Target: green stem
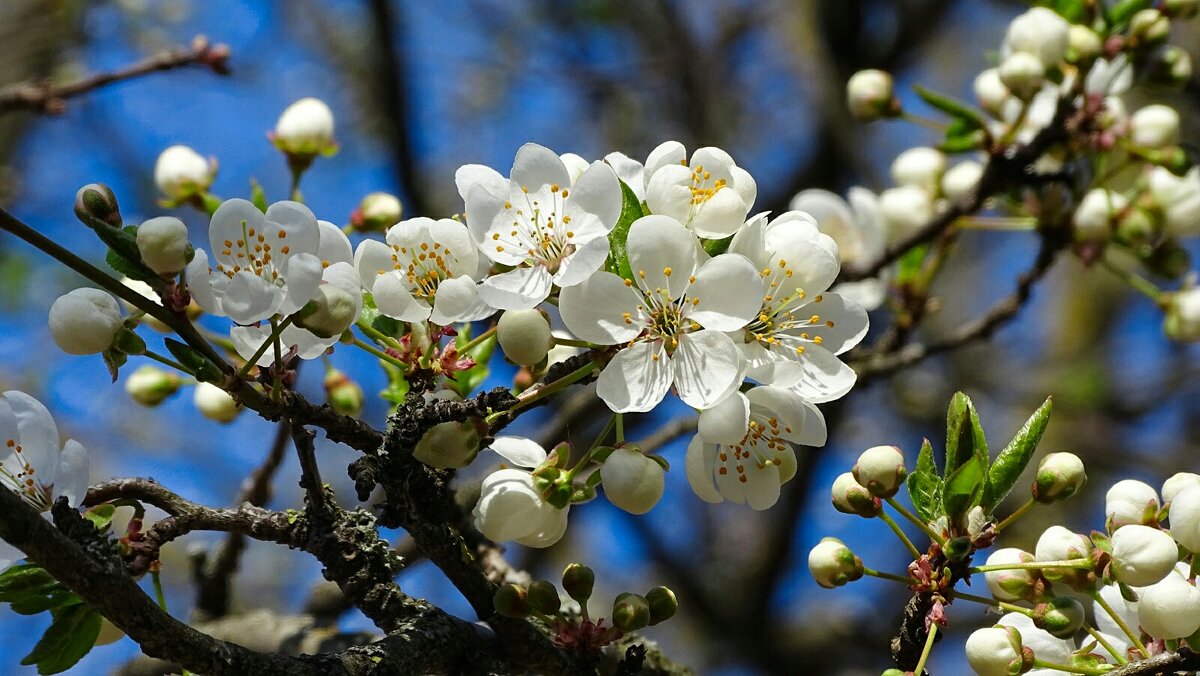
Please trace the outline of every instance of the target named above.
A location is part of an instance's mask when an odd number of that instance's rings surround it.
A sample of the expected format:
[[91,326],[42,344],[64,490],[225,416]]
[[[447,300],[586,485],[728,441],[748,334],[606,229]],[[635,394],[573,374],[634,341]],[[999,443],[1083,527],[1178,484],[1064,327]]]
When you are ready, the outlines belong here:
[[495,334],[497,330],[497,326],[493,326],[470,340],[466,343],[458,350],[459,354],[465,354],[473,349]]
[[900,116],[904,120],[927,128],[939,132],[944,132],[946,128],[945,124],[933,119],[907,112],[903,112]]
[[[274,362],[279,365],[282,361],[282,350],[279,336],[288,319],[284,324],[280,324],[275,317],[270,317],[270,323],[272,330],[272,339],[274,354]],[[275,377],[272,384],[271,397],[272,401],[278,402],[280,393],[281,386],[280,377]]]
[[1111,618],[1121,629],[1143,656],[1149,658],[1149,653],[1137,634],[1112,607],[1097,590],[1092,590],[1090,595],[1093,599]]
[[1032,497],[1029,500],[994,527],[994,532],[998,533],[1009,526],[1022,516],[1032,509],[1038,503]]
[[959,227],[980,230],[1007,231],[1031,231],[1036,229],[1038,221],[1032,217],[1004,217],[971,216],[958,219],[955,224]]
[[555,345],[585,348],[590,349],[597,347],[596,344],[586,341],[574,339],[569,339],[554,337],[554,341]]
[[623,443],[625,439],[624,433],[623,414],[621,413],[616,413],[614,417],[615,423],[615,437],[616,443]]
[[1100,261],[1101,266],[1130,285],[1133,289],[1146,296],[1157,303],[1160,301],[1161,291],[1153,282],[1131,271],[1122,268],[1105,258],[1101,258]]
[[886,503],[898,512],[902,516],[914,524],[924,532],[932,541],[937,543],[943,547],[946,539],[934,531],[920,519],[913,514],[901,504],[892,497],[885,499]]
[[189,375],[194,375],[192,371],[176,361],[147,349],[141,355],[165,365],[173,368]]
[[921,558],[921,553],[899,526],[886,512],[880,511],[879,518],[885,522],[893,531],[915,560]]
[[276,360],[278,361],[281,357],[277,340],[281,331],[291,324],[292,318],[290,315],[281,322],[276,322],[273,317],[271,321],[272,329],[272,333],[268,336],[242,368],[237,372],[237,377],[244,379],[251,369],[255,367],[258,361],[273,344],[276,348]]
[[938,630],[938,624],[934,621],[930,626],[919,660],[915,668],[913,673],[919,676],[925,673],[925,666],[930,655]]
[[1129,661],[1104,638],[1103,634],[1096,629],[1085,623],[1083,627],[1090,635],[1100,645],[1115,659],[1118,664],[1125,664]]
[[1036,658],[1033,661],[1033,667],[1057,670],[1066,672],[1091,676],[1098,676],[1108,673],[1112,669],[1096,669],[1072,665],[1065,665],[1041,660]]
[[379,331],[365,321],[359,320],[355,324],[363,333],[377,342],[392,347],[400,348],[401,346],[398,340]]
[[864,574],[867,575],[878,578],[901,583],[907,586],[913,585],[916,581],[909,577],[884,572],[864,567]]
[[1021,562],[975,566],[968,569],[972,573],[981,573],[1010,570],[1032,570],[1055,569],[1090,569],[1094,567],[1094,563],[1089,559],[1071,559],[1045,562]]
[[380,359],[389,363],[407,372],[409,368],[408,364],[365,342],[360,339],[355,338],[353,345],[375,356]]
[[596,362],[590,361],[575,371],[557,380],[545,385],[526,397],[519,399],[518,403],[504,411],[498,411],[489,415],[485,420],[489,425],[502,415],[510,414],[527,407],[545,398],[555,394],[588,375],[597,368]]

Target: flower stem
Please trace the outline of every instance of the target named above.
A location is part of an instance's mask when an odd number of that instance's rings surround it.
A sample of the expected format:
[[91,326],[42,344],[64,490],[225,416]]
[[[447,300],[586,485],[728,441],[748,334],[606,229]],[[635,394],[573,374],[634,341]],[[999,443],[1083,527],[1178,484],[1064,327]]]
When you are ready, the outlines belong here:
[[623,413],[616,413],[614,417],[615,425],[615,439],[617,444],[624,442],[624,430]]
[[961,218],[955,222],[959,228],[967,228],[977,230],[1008,231],[1031,231],[1037,228],[1037,219],[1032,217],[1005,217],[971,216]]
[[907,586],[911,586],[916,581],[909,577],[894,574],[863,567],[864,574],[874,577],[901,583]]
[[934,621],[930,626],[920,657],[913,673],[919,676],[925,673],[925,666],[930,655],[938,630],[938,624]]
[[932,541],[938,543],[940,547],[945,545],[945,539],[934,531],[920,519],[913,514],[901,504],[892,497],[889,497],[884,500],[902,516],[920,528]]
[[554,341],[555,345],[585,348],[590,349],[597,347],[596,344],[586,341],[574,339],[569,339],[554,337]]
[[459,354],[465,354],[481,344],[497,332],[497,327],[495,325],[467,342],[458,350]]
[[272,330],[271,334],[268,336],[242,368],[237,372],[237,377],[244,379],[251,369],[256,366],[258,361],[270,346],[276,345],[276,360],[280,358],[277,340],[280,332],[285,328],[291,324],[292,317],[290,316],[278,324],[274,319],[271,320]]
[[1070,665],[1066,665],[1044,661],[1035,657],[1032,664],[1037,668],[1051,669],[1069,673],[1080,674],[1091,676],[1097,676],[1108,673],[1112,669],[1097,669],[1080,666]]
[[945,124],[930,118],[913,114],[908,112],[903,112],[900,117],[906,121],[919,125],[938,132],[944,132],[946,128]]
[[1092,590],[1090,595],[1093,599],[1113,620],[1122,630],[1132,643],[1141,653],[1146,659],[1150,656],[1146,648],[1135,631],[1133,631],[1125,621],[1112,607],[1097,590]]
[[1032,570],[1055,569],[1091,569],[1095,564],[1089,559],[1071,559],[1045,562],[1034,561],[1030,562],[1021,562],[975,566],[968,569],[972,573],[981,573],[1010,570]]
[[1027,502],[1023,504],[994,527],[994,532],[998,533],[1009,526],[1022,516],[1032,509],[1038,503],[1031,497]]
[[167,366],[169,366],[188,375],[195,375],[192,371],[178,362],[147,349],[141,354],[144,356]]
[[1124,269],[1105,258],[1101,258],[1099,263],[1107,270],[1124,281],[1134,289],[1156,302],[1160,301],[1161,291],[1158,286],[1149,280],[1129,270]]
[[408,364],[400,360],[370,344],[355,337],[353,345],[375,356],[381,360],[385,361],[407,372],[409,368]]
[[359,320],[355,324],[363,333],[377,342],[392,347],[400,347],[400,343],[393,337],[387,335],[377,330],[365,321]]
[[890,527],[915,560],[921,558],[921,553],[899,526],[887,513],[881,510],[878,516],[882,520]]
[[517,403],[509,409],[492,413],[485,419],[489,425],[500,416],[516,412],[560,391],[588,375],[597,368],[596,362],[590,361],[575,371],[538,389],[527,396],[519,399]]

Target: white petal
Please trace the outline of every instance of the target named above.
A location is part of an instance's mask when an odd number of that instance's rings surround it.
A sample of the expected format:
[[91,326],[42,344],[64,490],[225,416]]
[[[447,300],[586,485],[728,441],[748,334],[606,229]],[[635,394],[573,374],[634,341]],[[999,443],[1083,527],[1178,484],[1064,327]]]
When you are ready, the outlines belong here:
[[721,239],[733,235],[743,224],[749,211],[749,207],[736,190],[727,186],[718,189],[710,198],[697,206],[689,225],[698,236],[706,238]]
[[458,168],[455,173],[455,183],[460,197],[467,203],[471,188],[478,186],[495,196],[502,198],[509,192],[509,181],[494,169],[480,164],[467,164]]
[[791,390],[768,386],[762,386],[751,389],[747,394],[752,410],[757,411],[770,412],[765,416],[777,418],[780,424],[780,436],[789,441],[809,446],[819,447],[825,445],[827,433],[824,418],[816,407]]
[[735,392],[716,405],[700,412],[697,429],[699,436],[709,442],[732,445],[740,442],[747,434],[750,411],[750,402],[746,395],[740,392]]
[[[12,390],[4,392],[3,399],[7,404],[16,426],[15,442],[22,447],[21,459],[34,469],[37,480],[43,484],[52,485],[55,481],[59,452],[62,446],[57,427],[50,413],[40,401],[21,391]],[[0,446],[0,451],[8,453],[9,449]],[[1,443],[12,437],[6,436]]]
[[582,340],[604,345],[618,344],[631,340],[643,331],[639,325],[625,323],[626,312],[633,317],[638,316],[641,297],[638,292],[626,286],[624,280],[611,272],[598,271],[582,283],[562,289],[559,300],[560,315],[568,330]]
[[501,436],[494,439],[489,447],[517,467],[536,468],[547,459],[547,451],[535,441],[524,437],[512,436]]
[[308,207],[298,202],[285,200],[270,205],[266,211],[264,227],[273,232],[284,231],[291,254],[304,253],[317,254],[320,242],[320,230],[315,217]]
[[393,252],[389,246],[377,240],[367,239],[360,243],[355,252],[354,265],[359,275],[363,287],[369,291],[373,291],[373,288],[381,273],[394,271],[395,264],[391,257]]
[[480,185],[470,187],[465,205],[465,214],[468,228],[475,239],[482,241],[485,235],[502,213],[508,196],[506,192],[501,195],[495,195]]
[[722,331],[733,331],[743,327],[760,312],[764,293],[762,280],[748,259],[738,254],[721,254],[704,263],[695,274],[695,281],[688,293],[689,297],[698,302],[688,316],[706,328]]
[[[214,212],[210,220],[209,231],[210,247],[218,261],[232,263],[233,258],[219,255],[223,250],[236,249],[237,240],[246,241],[248,229],[260,230],[265,219],[264,214],[247,199],[231,199],[222,203]],[[225,241],[236,243],[234,247],[226,247]]]
[[858,305],[865,311],[870,311],[879,308],[887,298],[888,289],[887,284],[882,281],[874,279],[867,279],[856,282],[846,282],[834,286],[831,291]]
[[324,269],[320,260],[313,254],[302,253],[291,256],[284,274],[287,283],[286,288],[286,296],[276,311],[286,315],[296,312],[315,296],[320,284]]
[[651,410],[665,398],[672,381],[672,374],[667,355],[659,342],[639,342],[618,352],[600,374],[597,384],[597,395],[615,412],[645,412]]
[[640,202],[645,200],[645,185],[644,168],[642,164],[619,152],[614,152],[605,156],[605,160],[613,169],[621,181],[628,185]]
[[521,310],[534,308],[547,298],[552,288],[552,277],[543,265],[535,265],[531,267],[519,267],[507,272],[493,275],[484,280],[479,289],[479,294],[485,303],[494,308],[505,310]]
[[714,484],[715,464],[718,445],[707,443],[698,435],[693,437],[687,449],[685,459],[685,470],[688,481],[694,493],[702,500],[709,503],[719,503],[723,501],[723,497]]
[[703,410],[713,406],[737,389],[742,379],[740,353],[730,338],[723,333],[713,330],[703,330],[680,337],[678,347],[670,358],[674,382],[682,400],[692,407]]
[[581,283],[602,267],[607,259],[610,247],[607,238],[601,237],[587,242],[581,246],[570,256],[563,260],[554,276],[554,283],[561,288],[572,286]]
[[652,173],[648,173],[645,202],[652,214],[668,216],[684,222],[689,220],[693,211],[692,172],[688,167],[676,164],[667,164]]
[[[818,345],[806,344],[804,352],[797,361],[786,361],[776,362],[778,370],[771,384],[791,387],[805,400],[815,403],[821,403],[834,400],[846,394],[853,387],[857,377],[856,373],[829,351]],[[792,384],[784,385],[789,380]]]
[[617,177],[612,168],[602,162],[594,162],[579,178],[571,189],[568,203],[578,208],[596,215],[607,231],[611,230],[619,218],[622,207],[622,194]]
[[214,292],[207,254],[203,249],[196,249],[193,258],[186,267],[185,276],[191,295],[205,312],[219,316],[224,316],[218,297]]
[[757,196],[757,184],[750,173],[739,167],[735,166],[730,169],[733,179],[731,187],[738,193],[748,210],[753,206]]
[[777,503],[780,493],[781,484],[779,468],[771,462],[761,468],[752,461],[744,466],[747,480],[744,484],[744,496],[747,503],[752,509],[759,511],[767,509],[773,506]]
[[324,263],[332,264],[339,263],[352,263],[354,255],[353,249],[349,240],[339,227],[328,221],[318,221],[320,235],[317,256]]
[[536,532],[522,537],[514,538],[514,541],[525,546],[536,548],[543,548],[551,546],[559,541],[565,533],[568,519],[569,505],[560,510],[544,502],[539,516],[540,528]]
[[529,535],[540,527],[542,500],[533,487],[530,473],[513,469],[503,469],[486,476],[481,486],[481,497],[474,510],[475,526],[488,538],[498,542],[506,541]]
[[71,506],[77,507],[84,497],[88,489],[90,463],[88,454],[85,448],[77,441],[70,439],[65,442],[58,460],[57,474],[54,480],[55,495],[67,498]]
[[790,270],[793,275],[779,280],[782,285],[775,295],[787,294],[795,290],[804,290],[806,299],[811,299],[828,289],[836,277],[840,269],[837,251],[814,245],[813,240],[796,238],[784,242],[768,240],[769,248],[774,250],[768,259],[768,266],[773,270]]
[[686,149],[683,144],[677,141],[668,141],[659,145],[649,153],[645,165],[645,175],[647,180],[661,167],[669,165],[679,165],[687,159]]
[[477,266],[478,257],[478,250],[466,226],[459,222],[452,219],[440,219],[428,224],[428,232],[429,244],[436,243],[440,244],[444,261],[452,277],[457,277],[461,275],[473,275]]
[[373,289],[374,299],[377,307],[383,314],[397,320],[410,322],[423,321],[430,317],[431,309],[424,301],[420,301],[413,297],[407,285],[398,273],[390,272],[377,277]]
[[312,360],[324,355],[328,349],[337,343],[341,336],[334,336],[330,338],[322,338],[301,327],[290,325],[281,332],[281,345],[284,350],[295,348],[297,356],[303,360]]
[[269,318],[277,312],[284,298],[280,288],[247,271],[243,270],[234,274],[230,280],[221,302],[222,309],[235,322],[241,324],[249,324]]
[[571,185],[569,173],[559,156],[546,147],[532,143],[526,143],[518,149],[510,175],[511,181],[533,193],[545,185],[557,185],[561,188]]
[[441,282],[438,288],[430,321],[441,326],[448,326],[455,323],[478,320],[489,316],[495,312],[480,296],[479,286],[470,278],[464,275],[459,277]]
[[841,354],[858,344],[865,335],[869,327],[868,315],[862,306],[835,293],[823,293],[819,302],[810,303],[804,306],[805,314],[809,311],[819,315],[820,324],[807,330],[810,335],[822,337],[821,346],[835,354]]
[[[230,331],[230,337],[235,349],[243,359],[248,360],[256,353],[263,343],[268,340],[271,333],[271,327],[265,323],[251,326],[235,326]],[[266,367],[271,365],[274,361],[273,349],[267,348],[255,363],[259,366]]]
[[[630,267],[639,286],[646,289],[667,288],[673,300],[681,296],[689,283],[689,277],[698,265],[697,241],[694,235],[678,221],[666,216],[652,215],[639,218],[631,225],[627,240],[627,251]],[[665,275],[670,270],[670,276]]]

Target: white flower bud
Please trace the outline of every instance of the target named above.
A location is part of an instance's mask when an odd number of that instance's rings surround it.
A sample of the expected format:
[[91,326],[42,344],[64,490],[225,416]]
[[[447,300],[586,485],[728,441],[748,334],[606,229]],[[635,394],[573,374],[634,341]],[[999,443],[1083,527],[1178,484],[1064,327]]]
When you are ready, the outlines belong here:
[[892,241],[902,238],[920,229],[932,219],[934,211],[931,195],[923,189],[913,186],[902,186],[883,191],[879,197],[880,212],[883,217],[888,238]]
[[981,107],[998,116],[1013,95],[1001,79],[998,68],[990,68],[983,71],[975,78],[973,88],[977,99]]
[[130,374],[125,383],[125,389],[132,399],[143,406],[152,407],[159,405],[167,398],[176,392],[182,384],[181,378],[175,373],[150,365],[143,365]]
[[1100,55],[1103,48],[1102,40],[1097,33],[1084,25],[1072,24],[1069,28],[1068,37],[1069,53],[1075,63],[1091,60]]
[[198,382],[194,394],[194,404],[200,413],[211,420],[222,423],[228,423],[237,418],[242,409],[239,403],[234,400],[226,391],[210,383]]
[[359,311],[359,300],[350,292],[335,284],[322,284],[302,312],[298,313],[295,324],[306,329],[318,337],[329,338],[340,335],[345,331],[357,320]]
[[1049,9],[1035,6],[1013,19],[1008,28],[1003,45],[1012,52],[1026,52],[1035,56],[1047,66],[1053,66],[1063,62],[1070,44],[1070,24],[1061,16]]
[[1148,188],[1150,194],[1163,212],[1165,228],[1168,234],[1177,237],[1183,237],[1200,234],[1200,167],[1193,168],[1183,177],[1176,176],[1164,167],[1156,167],[1150,170]]
[[[1035,559],[1040,562],[1062,561],[1076,559],[1090,560],[1092,547],[1090,541],[1086,536],[1075,533],[1059,525],[1055,525],[1046,529],[1037,541],[1035,548]],[[1085,570],[1049,567],[1042,569],[1042,575],[1052,581],[1063,581],[1069,584],[1083,581]]]
[[1105,507],[1106,522],[1111,531],[1128,524],[1155,524],[1160,505],[1157,494],[1153,488],[1144,482],[1126,479],[1118,482],[1111,487],[1106,494]]
[[1190,53],[1176,45],[1163,45],[1152,51],[1146,67],[1148,81],[1153,83],[1176,87],[1184,85],[1191,80],[1193,68]]
[[157,159],[154,171],[154,180],[159,191],[172,200],[185,199],[205,190],[211,185],[215,173],[214,168],[210,162],[190,147],[182,145],[174,145],[164,150]]
[[553,342],[550,326],[545,316],[535,308],[526,310],[509,310],[502,313],[497,325],[497,339],[506,356],[517,365],[530,366],[537,364],[545,358]]
[[1186,580],[1182,575],[1172,572],[1161,581],[1141,590],[1139,595],[1138,616],[1139,623],[1146,632],[1158,639],[1176,639],[1190,636],[1200,628],[1200,590]]
[[116,334],[123,326],[118,304],[114,298],[106,292],[92,288],[79,288],[59,297],[50,307],[48,323],[54,341],[65,353],[77,355],[95,354],[105,351],[111,346]]
[[863,451],[852,470],[852,474],[857,483],[866,488],[874,496],[885,498],[895,495],[904,481],[906,471],[903,454],[896,446],[876,446]]
[[1082,241],[1102,242],[1108,240],[1112,233],[1116,216],[1128,206],[1128,201],[1122,194],[1104,189],[1097,188],[1089,191],[1080,202],[1073,217],[1076,239]]
[[286,152],[302,155],[311,155],[325,152],[334,146],[334,120],[332,112],[324,102],[318,99],[310,97],[298,100],[285,109],[276,123],[274,134],[274,142]]
[[492,541],[501,542],[511,540],[530,547],[547,547],[558,541],[565,532],[569,508],[558,509],[544,501],[534,486],[532,477],[529,472],[513,469],[503,469],[489,475],[482,483],[480,496],[473,513],[476,528]]
[[1020,632],[1014,627],[997,626],[975,630],[967,639],[965,646],[966,655],[971,668],[980,676],[1013,676],[1022,672],[1023,655]]
[[460,468],[468,465],[474,460],[480,448],[480,437],[475,424],[471,420],[457,422],[444,422],[433,426],[421,437],[413,451],[413,456],[421,462],[431,467],[442,469]]
[[856,514],[865,518],[872,518],[878,515],[882,510],[882,505],[880,499],[872,495],[867,489],[857,482],[852,473],[846,472],[837,477],[832,486],[832,504],[838,511],[849,514]]
[[998,70],[1001,81],[1014,95],[1024,101],[1029,101],[1040,90],[1045,79],[1045,65],[1036,55],[1026,52],[1013,52],[1000,65]]
[[1200,474],[1188,472],[1179,472],[1168,478],[1164,483],[1161,490],[1162,501],[1164,506],[1169,506],[1182,491],[1195,486],[1200,486]]
[[601,480],[605,495],[612,504],[629,513],[637,515],[648,513],[657,503],[664,492],[665,481],[664,471],[658,463],[636,450],[628,448],[616,448],[600,467]]
[[821,587],[832,588],[845,585],[846,583],[860,579],[864,573],[862,562],[842,541],[832,537],[824,537],[808,554],[808,565],[810,573],[814,579]]
[[1130,138],[1136,144],[1147,148],[1156,149],[1177,145],[1180,128],[1180,116],[1176,110],[1166,105],[1156,104],[1142,107],[1130,117]]
[[192,248],[188,240],[188,228],[180,219],[172,217],[158,217],[147,220],[137,228],[136,241],[138,249],[144,263],[158,275],[175,276],[188,264]]
[[882,117],[895,115],[894,104],[893,80],[889,73],[879,70],[870,69],[859,71],[852,75],[847,84],[847,98],[850,111],[853,116],[862,121],[869,121]]
[[1086,483],[1087,478],[1084,465],[1081,459],[1074,454],[1065,452],[1047,454],[1040,462],[1032,489],[1033,497],[1040,502],[1047,504],[1074,496]]
[[941,180],[941,192],[947,199],[956,202],[962,199],[977,186],[983,172],[983,165],[973,160],[967,160],[957,164],[946,171]]
[[1174,539],[1164,531],[1139,524],[1130,524],[1118,528],[1111,536],[1113,551],[1112,565],[1117,579],[1131,586],[1140,587],[1151,585],[1160,581],[1173,569],[1178,560],[1178,548]]
[[1165,295],[1166,304],[1163,328],[1164,334],[1170,339],[1181,342],[1192,342],[1200,340],[1200,287],[1193,287],[1174,293]]
[[[995,598],[1005,601],[1012,601],[1030,597],[1039,578],[1038,571],[1030,569],[1011,569],[985,572],[984,577],[989,590]],[[1016,548],[1002,548],[992,552],[985,562],[987,566],[1030,563],[1036,560],[1033,554]]]
[[937,194],[941,177],[946,167],[946,158],[944,154],[932,147],[915,147],[904,151],[897,156],[891,166],[891,175],[898,186],[912,185],[921,188],[931,194]]
[[[1069,663],[1075,648],[1074,641],[1057,638],[1044,629],[1038,627],[1034,619],[1022,613],[1012,612],[1005,614],[997,621],[997,625],[1015,628],[1019,631],[1023,655],[1026,659],[1035,658],[1049,662],[1064,664]],[[1048,605],[1043,611],[1052,611]],[[1078,616],[1076,611],[1069,613],[1073,616]],[[1049,676],[1053,671],[1044,675]],[[1077,611],[1082,611],[1080,606]]]
[[362,232],[377,231],[384,231],[400,221],[403,213],[403,206],[399,199],[394,195],[384,192],[374,192],[365,196],[351,216],[351,225],[357,230]]
[[362,388],[345,373],[337,369],[330,368],[326,373],[323,383],[326,394],[326,400],[329,404],[338,414],[354,417],[361,415],[364,404],[364,394]]
[[1144,9],[1136,13],[1130,18],[1128,38],[1132,40],[1136,40],[1139,46],[1152,45],[1164,42],[1168,39],[1170,30],[1170,20],[1156,9]]
[[1171,505],[1169,519],[1172,537],[1186,549],[1194,553],[1200,553],[1200,487],[1193,486],[1184,489],[1174,496]]

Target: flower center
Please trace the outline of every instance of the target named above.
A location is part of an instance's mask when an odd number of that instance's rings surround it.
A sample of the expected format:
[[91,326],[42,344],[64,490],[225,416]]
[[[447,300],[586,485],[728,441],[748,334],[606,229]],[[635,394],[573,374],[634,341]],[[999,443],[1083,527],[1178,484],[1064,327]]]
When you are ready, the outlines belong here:
[[[701,329],[700,324],[687,318],[691,310],[701,302],[697,296],[688,294],[689,289],[696,279],[694,275],[688,277],[688,284],[675,300],[669,289],[661,287],[651,288],[646,281],[646,272],[639,269],[636,273],[636,284],[640,292],[641,300],[638,307],[636,317],[631,313],[624,313],[623,319],[627,325],[640,325],[644,332],[631,342],[661,340],[670,356],[679,345],[679,337],[687,333]],[[667,267],[663,269],[663,276],[669,279],[674,273],[673,268]],[[625,285],[630,288],[635,285],[634,279],[624,279]],[[660,358],[656,354],[651,357],[656,361]]]
[[497,252],[523,252],[528,264],[545,266],[552,274],[557,271],[562,262],[578,248],[574,242],[575,232],[570,229],[571,217],[562,213],[570,191],[555,184],[550,186],[549,196],[542,194],[538,198],[530,197],[526,187],[521,188],[524,205],[515,205],[510,201],[504,202],[504,208],[513,220],[508,232],[498,231],[490,235]]
[[6,439],[5,446],[13,452],[20,469],[14,476],[7,467],[0,465],[0,479],[6,483],[11,491],[36,509],[43,512],[49,510],[52,501],[51,486],[44,486],[37,481],[34,476],[36,472],[32,465],[22,457],[23,448],[12,439]]
[[[704,170],[703,166],[698,165],[692,170],[690,190],[691,194],[691,215],[695,215],[703,204],[710,200],[720,189],[728,187],[726,179],[712,179],[711,172]],[[686,160],[682,163],[686,166]]]
[[224,240],[221,253],[225,260],[217,264],[216,269],[230,279],[238,272],[248,271],[265,280],[278,286],[284,285],[273,257],[273,251],[286,256],[290,253],[290,248],[286,243],[287,232],[281,228],[272,233],[265,233],[248,226],[247,222],[242,220],[242,237],[236,240]]
[[738,476],[738,480],[743,483],[748,481],[745,471],[747,462],[753,462],[756,467],[763,470],[769,463],[778,466],[782,464],[781,454],[787,450],[786,441],[780,433],[792,433],[790,427],[780,425],[778,418],[752,412],[745,437],[736,444],[722,447],[719,451],[718,458],[722,464],[716,469],[721,476],[728,475],[730,464]]
[[394,245],[392,258],[395,270],[407,279],[414,297],[429,299],[434,296],[441,281],[453,277],[446,262],[446,256],[452,256],[451,251],[439,242],[422,242],[413,247]]
[[[787,282],[794,276],[794,271],[783,258],[779,258],[775,265],[764,267],[759,273],[768,284],[759,315],[745,328],[745,342],[756,341],[769,348],[773,346],[784,346],[785,342],[808,341],[819,345],[824,341],[820,335],[813,335],[805,330],[819,327],[834,328],[833,320],[823,320],[819,313],[803,316],[798,313],[816,308],[810,306],[823,302],[823,296],[819,295],[813,299],[812,304],[804,306],[804,310],[792,306],[808,296],[805,291]],[[789,345],[798,356],[804,353],[804,345]],[[785,296],[780,296],[790,285],[793,290]]]

